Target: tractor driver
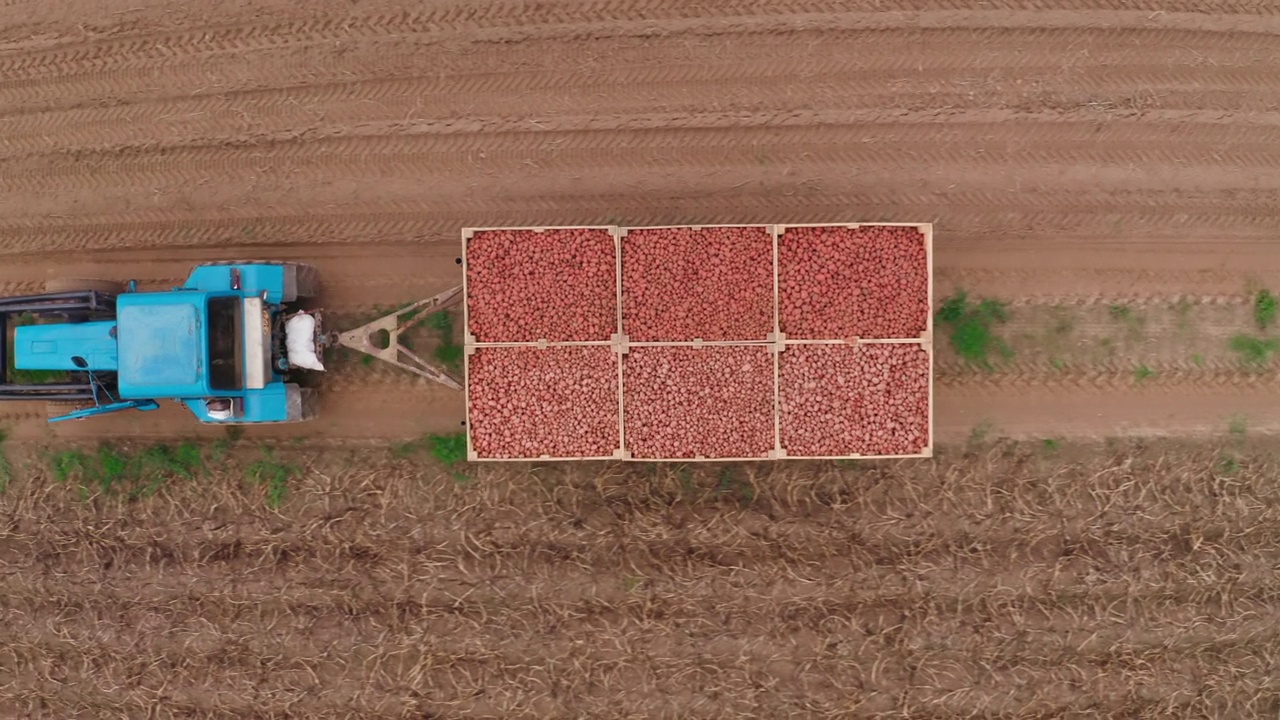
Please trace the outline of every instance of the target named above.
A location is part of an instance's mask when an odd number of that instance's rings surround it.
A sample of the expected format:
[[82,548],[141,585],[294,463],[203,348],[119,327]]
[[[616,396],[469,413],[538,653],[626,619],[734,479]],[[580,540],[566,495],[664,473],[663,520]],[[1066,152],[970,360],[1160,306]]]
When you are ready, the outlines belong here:
[[206,410],[209,417],[214,420],[229,420],[232,416],[232,401],[228,398],[212,398],[205,401]]

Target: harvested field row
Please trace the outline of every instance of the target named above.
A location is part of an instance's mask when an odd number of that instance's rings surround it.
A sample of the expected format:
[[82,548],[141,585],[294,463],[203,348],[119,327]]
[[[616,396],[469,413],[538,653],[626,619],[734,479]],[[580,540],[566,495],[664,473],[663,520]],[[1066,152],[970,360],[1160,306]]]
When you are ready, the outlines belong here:
[[168,708],[200,718],[226,713],[374,717],[693,716],[712,706],[722,715],[835,717],[922,714],[1070,714],[1084,707],[1102,715],[1268,716],[1277,708],[1276,611],[1280,590],[1268,559],[1278,540],[1275,448],[1246,439],[1219,444],[1081,446],[1049,452],[1036,445],[1007,443],[948,449],[936,459],[841,468],[830,464],[690,468],[575,466],[451,469],[371,452],[278,450],[276,461],[304,466],[278,512],[261,512],[263,489],[237,477],[258,455],[239,451],[192,482],[171,478],[153,497],[130,501],[93,491],[77,500],[78,475],[57,484],[39,457],[9,446],[18,474],[0,506],[0,591],[7,613],[0,705],[27,714],[137,716],[161,698]]

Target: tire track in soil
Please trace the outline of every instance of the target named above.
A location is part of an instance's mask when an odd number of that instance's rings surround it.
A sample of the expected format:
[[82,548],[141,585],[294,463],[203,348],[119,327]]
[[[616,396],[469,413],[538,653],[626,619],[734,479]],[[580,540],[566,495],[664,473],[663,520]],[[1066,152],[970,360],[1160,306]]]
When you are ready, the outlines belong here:
[[963,442],[980,424],[993,423],[995,434],[1018,439],[1124,437],[1211,437],[1224,435],[1233,417],[1246,416],[1251,433],[1280,434],[1280,395],[1273,383],[1241,386],[1171,385],[1165,388],[1111,387],[1096,390],[1072,388],[995,386],[991,387],[935,387],[935,431],[941,442]]
[[[15,137],[61,126],[138,122],[217,111],[227,102],[250,107],[289,103],[299,109],[358,100],[385,103],[408,97],[432,99],[425,107],[462,111],[449,104],[464,96],[470,102],[485,101],[494,107],[515,93],[536,101],[617,89],[621,101],[650,97],[661,104],[661,93],[721,92],[739,85],[753,97],[783,96],[788,85],[816,81],[853,99],[870,98],[890,86],[905,98],[928,99],[944,107],[984,103],[1005,71],[1033,81],[1001,89],[1021,105],[1054,98],[1045,82],[1063,74],[1063,53],[1087,57],[1090,63],[1064,71],[1077,86],[1078,101],[1096,106],[1113,97],[1119,106],[1159,95],[1161,106],[1171,106],[1169,93],[1180,94],[1180,106],[1205,108],[1207,97],[1262,111],[1270,107],[1256,97],[1275,87],[1277,80],[1265,65],[1240,63],[1238,46],[1228,53],[1186,46],[1196,38],[1178,38],[1165,58],[1136,54],[1134,48],[1059,36],[1026,41],[1022,53],[930,53],[909,61],[911,48],[936,40],[941,47],[971,44],[973,36],[931,38],[932,31],[906,30],[900,43],[874,43],[857,56],[847,55],[847,44],[868,45],[865,32],[838,43],[828,40],[829,31],[810,31],[808,43],[791,42],[760,48],[772,62],[699,62],[695,59],[645,65],[646,56],[687,53],[669,41],[656,41],[639,48],[602,48],[594,53],[564,53],[560,44],[524,43],[503,52],[519,54],[507,66],[494,67],[483,59],[456,61],[442,69],[417,48],[400,50],[407,56],[388,64],[385,49],[361,63],[331,67],[320,59],[266,57],[211,72],[206,62],[165,71],[148,65],[135,70],[56,77],[46,80],[0,82],[0,120]],[[272,66],[270,73],[255,72],[264,62]],[[51,123],[50,112],[69,113]],[[609,55],[610,65],[599,65],[601,55]],[[951,89],[952,97],[937,97]],[[752,42],[769,42],[767,35]]]
[[[575,8],[538,4],[495,2],[480,10],[459,6],[443,12],[396,12],[370,15],[318,16],[289,22],[233,24],[166,33],[151,33],[87,42],[71,42],[46,50],[25,53],[13,48],[0,56],[0,75],[12,81],[68,74],[80,68],[99,72],[183,56],[213,56],[338,42],[371,41],[393,35],[411,35],[426,39],[497,43],[546,38],[565,39],[607,36],[658,36],[674,33],[694,35],[792,31],[809,27],[819,16],[823,27],[847,30],[880,30],[901,28],[906,21],[919,28],[1021,29],[1029,25],[1047,28],[1095,28],[1099,19],[1096,10],[1023,11],[975,10],[925,10],[908,16],[879,12],[849,12],[843,4],[831,2],[775,2],[763,7],[748,0],[729,0],[710,4],[662,1],[620,0],[616,2],[591,2]],[[1280,18],[1273,16],[1182,14],[1165,8],[1147,12],[1119,9],[1119,0],[1107,14],[1111,30],[1153,27],[1151,12],[1165,12],[1157,28],[1272,34],[1280,33]]]
[[[667,213],[709,222],[716,218],[739,216],[742,222],[810,222],[802,218],[829,217],[848,222],[849,209],[894,208],[892,216],[901,217],[915,209],[914,220],[977,210],[995,217],[1010,203],[1000,201],[1014,196],[1014,192],[941,191],[910,194],[872,189],[860,194],[823,193],[815,180],[788,181],[767,177],[732,198],[712,196],[719,184],[711,177],[708,189],[691,189],[690,196],[665,202]],[[1160,190],[1124,190],[1018,196],[1018,215],[1091,216],[1102,213],[1142,216],[1140,209],[1154,215],[1178,214],[1184,222],[1188,219],[1245,223],[1266,221],[1280,202],[1280,189],[1247,193],[1231,190],[1188,192],[1176,197]],[[354,202],[375,217],[388,215],[449,216],[474,218],[477,222],[452,227],[496,225],[492,220],[503,217],[556,218],[618,216],[645,217],[663,197],[598,193],[589,198],[560,200],[559,188],[548,182],[528,196],[488,199],[449,190],[448,197]],[[9,250],[28,249],[18,235],[21,230],[48,230],[84,227],[79,218],[54,214],[52,223],[42,216],[0,222],[0,232],[14,239],[4,244]],[[140,223],[175,223],[194,219],[188,210],[159,209],[97,215],[99,227],[124,226]],[[759,210],[747,218],[745,209],[758,200],[769,200],[775,210],[767,216]],[[263,217],[249,212],[227,219],[232,223]],[[261,198],[261,189],[239,190],[241,196]],[[515,179],[494,179],[504,190],[517,184]],[[880,219],[884,211],[872,211],[874,215],[861,214],[854,217]],[[101,201],[104,207],[115,202],[109,195]],[[253,240],[257,230],[243,232]],[[600,172],[602,182],[611,176]],[[836,214],[826,209],[844,209]]]
[[[948,233],[952,247],[938,250],[965,266],[953,275],[944,264],[936,269],[940,286],[950,278],[988,280],[986,284],[968,283],[968,287],[992,288],[991,293],[1008,299],[1027,287],[1066,296],[1092,284],[1094,270],[1035,261],[1036,253],[1011,240],[969,251],[965,246],[989,240],[994,233],[1026,238],[1046,231],[1072,238],[1108,238],[1114,225],[1145,228],[1144,238],[1185,232],[1190,225],[1219,236],[1230,234],[1257,238],[1258,253],[1233,252],[1228,263],[1239,270],[1235,275],[1228,269],[1186,275],[1196,281],[1195,291],[1205,293],[1237,291],[1246,272],[1270,273],[1280,267],[1280,260],[1266,243],[1275,226],[1268,217],[1221,214],[1176,215],[1154,211],[1144,213],[1085,210],[1072,213],[980,212],[940,204],[913,209],[894,204],[868,205],[860,202],[816,201],[783,211],[747,202],[712,208],[705,202],[671,200],[658,209],[653,202],[620,213],[608,201],[561,203],[558,210],[496,211],[477,215],[418,210],[369,214],[309,214],[304,217],[250,215],[212,220],[187,218],[124,222],[66,223],[59,227],[33,225],[0,229],[0,257],[43,257],[57,251],[98,252],[135,251],[163,246],[166,252],[203,250],[208,260],[229,248],[263,248],[261,237],[271,237],[273,253],[298,253],[331,245],[373,246],[383,244],[446,243],[460,253],[460,227],[577,224],[607,224],[614,221],[633,226],[689,223],[846,222],[855,217],[865,221],[908,222],[947,219],[937,230]],[[971,269],[975,261],[993,262],[1005,255],[1027,260],[1028,268],[1009,273]],[[1124,239],[1123,243],[1141,246],[1126,252],[1128,263],[1150,255],[1159,243]],[[1183,249],[1221,256],[1222,248],[1212,241]],[[1038,253],[1063,260],[1063,249],[1043,246]],[[1154,287],[1155,292],[1177,292],[1185,287]],[[242,232],[246,225],[258,229],[251,237]]]
[[[541,37],[570,38],[620,34],[662,35],[667,33],[710,34],[795,30],[814,26],[818,20],[827,28],[878,30],[898,28],[907,23],[924,28],[1023,29],[1027,27],[1095,29],[1103,13],[1112,32],[1138,28],[1186,29],[1249,34],[1277,33],[1279,18],[1271,7],[1264,13],[1213,12],[1196,3],[1186,2],[1187,11],[1173,10],[1168,2],[1144,11],[1114,0],[1099,8],[1076,2],[1076,7],[1055,10],[995,9],[972,10],[956,4],[921,8],[911,13],[860,12],[838,2],[775,2],[765,6],[745,0],[730,0],[714,3],[692,3],[675,0],[622,0],[577,4],[494,2],[482,8],[459,5],[446,9],[368,14],[316,15],[277,23],[233,23],[229,18],[211,27],[162,33],[146,32],[84,43],[84,33],[71,33],[67,41],[45,50],[23,52],[12,44],[0,63],[0,71],[11,77],[61,71],[79,64],[105,70],[128,61],[157,60],[184,55],[237,52],[338,41],[370,41],[393,34],[497,42]],[[1164,15],[1153,23],[1153,13]]]
[[[1224,133],[1213,127],[1117,124],[1100,133],[1096,124],[1065,119],[1005,129],[991,120],[968,122],[962,117],[940,125],[937,114],[876,110],[864,112],[831,111],[599,116],[563,116],[536,121],[543,128],[529,132],[530,118],[474,117],[467,120],[365,122],[358,125],[315,126],[214,138],[197,136],[111,148],[87,148],[0,160],[0,186],[13,190],[109,186],[117,183],[116,174],[141,175],[138,182],[180,184],[206,177],[210,171],[295,173],[324,162],[390,168],[429,165],[441,172],[468,173],[480,166],[490,174],[535,168],[544,171],[610,166],[618,170],[639,170],[656,162],[710,164],[726,159],[763,166],[784,165],[802,157],[818,167],[836,165],[941,167],[952,164],[1026,169],[1044,166],[1143,169],[1164,165],[1167,173],[1198,166],[1256,170],[1280,168],[1280,153],[1272,151],[1280,137],[1280,127],[1247,133]],[[1178,145],[1201,142],[1203,147]]]

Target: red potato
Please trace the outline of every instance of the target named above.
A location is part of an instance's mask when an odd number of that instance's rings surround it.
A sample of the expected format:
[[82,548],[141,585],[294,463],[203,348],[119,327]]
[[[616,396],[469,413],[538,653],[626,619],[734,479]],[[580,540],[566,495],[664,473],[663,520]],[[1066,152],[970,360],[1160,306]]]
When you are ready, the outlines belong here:
[[782,332],[795,339],[894,339],[919,337],[926,328],[928,313],[928,269],[924,235],[914,227],[864,225],[854,229],[839,227],[801,227],[786,229],[779,239],[779,324]]
[[702,228],[660,228],[631,230],[622,240],[623,331],[632,342],[729,341],[764,340],[773,330],[773,255],[771,235],[766,227],[706,227]]
[[620,446],[617,355],[608,347],[559,347],[547,348],[479,348],[469,360],[469,435],[478,457],[492,459],[535,458],[544,455],[563,458],[610,457]]
[[929,361],[926,349],[916,343],[860,345],[791,345],[781,354],[779,370],[780,394],[780,438],[782,448],[792,456],[903,455],[918,454],[929,445]]
[[624,359],[624,429],[626,446],[635,458],[665,459],[702,457],[711,458],[760,458],[774,448],[773,357],[766,347],[699,347],[634,347]]
[[467,243],[467,300],[469,329],[479,342],[608,341],[617,331],[617,262],[615,241],[609,231],[598,229],[571,229],[537,232],[525,230],[478,231]]

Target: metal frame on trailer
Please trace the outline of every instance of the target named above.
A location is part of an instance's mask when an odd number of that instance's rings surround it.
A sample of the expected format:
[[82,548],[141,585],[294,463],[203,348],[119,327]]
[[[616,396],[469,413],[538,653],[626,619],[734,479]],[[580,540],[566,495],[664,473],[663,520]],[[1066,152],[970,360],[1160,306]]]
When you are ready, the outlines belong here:
[[[400,334],[422,322],[430,314],[461,303],[464,295],[464,286],[458,286],[405,307],[351,330],[334,334],[326,340],[326,344],[343,346],[371,356],[456,390],[464,390],[464,384],[439,367],[425,360],[400,341]],[[387,332],[387,347],[380,347],[374,338],[381,332]],[[412,315],[407,320],[400,319],[407,315]]]

